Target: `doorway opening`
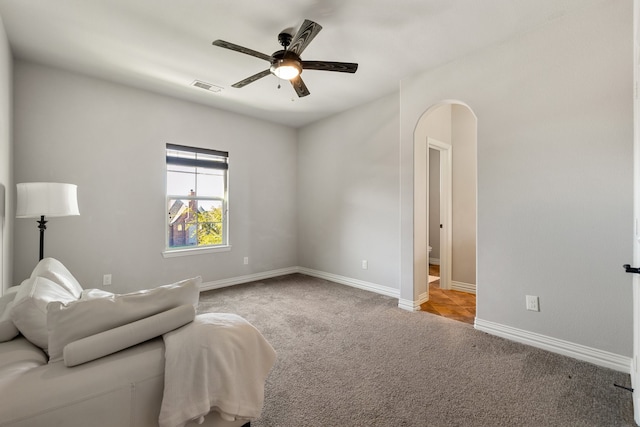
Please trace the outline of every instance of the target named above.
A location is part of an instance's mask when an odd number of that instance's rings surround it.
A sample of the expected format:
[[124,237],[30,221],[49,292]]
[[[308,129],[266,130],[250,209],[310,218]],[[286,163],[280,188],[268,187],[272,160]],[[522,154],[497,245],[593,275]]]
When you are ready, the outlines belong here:
[[476,306],[476,255],[477,121],[476,116],[469,107],[461,103],[453,101],[436,105],[427,110],[418,122],[414,135],[414,299],[418,309],[473,324],[475,320]]
[[427,219],[428,229],[427,237],[429,265],[434,267],[429,267],[429,283],[433,283],[431,271],[438,271],[440,289],[451,289],[452,231],[452,165],[453,157],[451,144],[429,137],[427,143],[428,185],[427,183],[428,205]]

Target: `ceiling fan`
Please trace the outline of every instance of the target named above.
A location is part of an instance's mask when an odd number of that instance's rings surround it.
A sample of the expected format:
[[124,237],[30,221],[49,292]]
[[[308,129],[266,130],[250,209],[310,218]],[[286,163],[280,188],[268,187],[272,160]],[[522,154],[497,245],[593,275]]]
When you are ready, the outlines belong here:
[[241,88],[268,75],[273,74],[280,78],[289,80],[300,98],[311,94],[300,76],[303,70],[317,70],[350,73],[355,73],[358,67],[357,63],[332,62],[324,61],[302,61],[300,55],[322,28],[319,24],[306,19],[293,37],[289,32],[283,32],[278,35],[278,41],[285,48],[269,55],[222,40],[214,40],[213,45],[253,56],[267,61],[271,64],[269,68],[231,85],[235,88]]

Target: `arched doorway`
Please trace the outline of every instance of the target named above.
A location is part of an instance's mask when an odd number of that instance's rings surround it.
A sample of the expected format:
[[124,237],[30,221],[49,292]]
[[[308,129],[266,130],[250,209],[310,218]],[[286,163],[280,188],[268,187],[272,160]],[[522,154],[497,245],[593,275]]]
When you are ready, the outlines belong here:
[[[451,181],[449,188],[441,183],[439,189],[451,192],[439,200],[450,198],[449,219],[439,218],[436,227],[440,225],[438,244],[439,266],[445,280],[444,288],[476,294],[476,269],[477,177],[477,118],[471,109],[464,103],[457,101],[444,101],[429,108],[419,119],[414,132],[414,295],[418,295],[418,300],[414,302],[414,310],[420,310],[420,306],[429,301],[429,261],[435,260],[430,254],[430,237],[434,232],[434,224],[429,224],[429,196],[430,192],[429,141],[437,141],[444,146],[449,146]],[[475,316],[475,303],[472,314]]]

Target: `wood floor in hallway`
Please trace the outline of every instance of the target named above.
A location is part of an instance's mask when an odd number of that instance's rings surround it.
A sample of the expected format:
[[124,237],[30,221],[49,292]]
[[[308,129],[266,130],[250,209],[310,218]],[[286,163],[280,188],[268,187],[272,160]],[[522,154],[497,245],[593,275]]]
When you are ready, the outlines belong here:
[[[476,294],[452,290],[444,290],[440,288],[440,280],[435,280],[429,284],[429,301],[421,305],[421,310],[455,320],[471,324],[474,324],[476,312]],[[439,276],[439,266],[430,264],[429,267],[429,276]]]

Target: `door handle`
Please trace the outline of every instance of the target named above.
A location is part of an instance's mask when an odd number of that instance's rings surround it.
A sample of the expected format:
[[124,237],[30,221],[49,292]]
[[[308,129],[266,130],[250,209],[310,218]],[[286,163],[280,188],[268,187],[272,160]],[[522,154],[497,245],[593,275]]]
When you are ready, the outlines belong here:
[[640,268],[631,267],[629,264],[624,264],[623,267],[627,273],[633,273],[640,274]]

